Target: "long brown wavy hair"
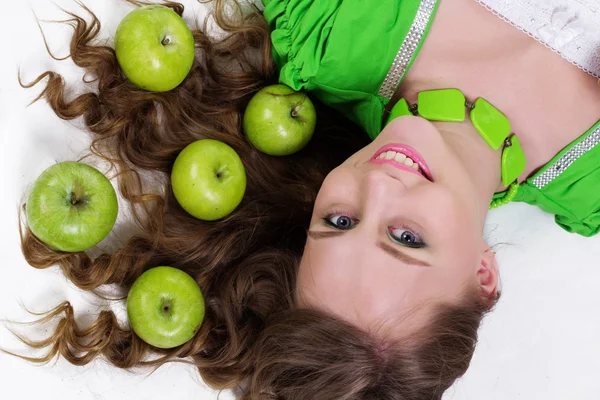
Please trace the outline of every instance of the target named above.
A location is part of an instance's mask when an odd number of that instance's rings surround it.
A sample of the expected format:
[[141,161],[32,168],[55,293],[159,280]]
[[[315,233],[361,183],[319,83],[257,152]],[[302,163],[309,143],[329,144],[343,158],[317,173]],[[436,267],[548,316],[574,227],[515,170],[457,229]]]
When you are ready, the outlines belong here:
[[[112,311],[102,311],[90,326],[79,327],[70,303],[64,302],[45,315],[41,322],[59,319],[55,332],[42,342],[20,338],[31,347],[48,350],[44,357],[27,359],[44,363],[60,355],[75,365],[84,365],[101,356],[119,368],[156,367],[171,361],[186,361],[195,364],[205,382],[219,390],[244,385],[242,399],[297,400],[301,399],[422,400],[439,399],[445,390],[466,371],[474,351],[481,318],[495,303],[470,290],[459,305],[439,305],[431,324],[408,338],[396,339],[375,336],[321,311],[299,309],[294,303],[296,269],[305,244],[313,203],[325,175],[351,154],[366,145],[367,137],[359,128],[317,102],[318,121],[315,137],[306,149],[293,156],[283,158],[269,157],[253,149],[244,138],[240,122],[247,102],[256,91],[277,81],[277,72],[271,57],[270,31],[261,13],[232,9],[230,0],[213,0],[212,19],[227,34],[217,40],[198,27],[193,30],[197,54],[191,73],[179,87],[165,94],[142,91],[128,82],[119,68],[113,48],[97,41],[101,22],[82,4],[92,22],[70,13],[68,22],[74,29],[69,52],[74,63],[85,70],[85,81],[95,83],[96,89],[68,100],[62,77],[49,70],[23,87],[32,87],[47,78],[47,84],[37,99],[45,99],[59,117],[66,120],[82,118],[93,139],[89,152],[109,161],[116,174],[119,192],[127,202],[136,231],[118,250],[101,254],[56,252],[37,239],[25,225],[21,232],[23,256],[35,268],[58,266],[77,287],[95,291],[111,283],[125,292],[145,270],[164,264],[181,269],[195,278],[204,293],[207,307],[205,320],[195,338],[176,349],[164,350],[147,345],[128,328],[120,326]],[[168,178],[175,158],[185,146],[201,138],[215,139],[231,145],[242,158],[247,174],[247,191],[241,206],[225,219],[215,222],[200,221],[187,214],[174,199]],[[162,3],[181,15],[185,9],[180,3]],[[146,3],[129,1],[138,6]]]

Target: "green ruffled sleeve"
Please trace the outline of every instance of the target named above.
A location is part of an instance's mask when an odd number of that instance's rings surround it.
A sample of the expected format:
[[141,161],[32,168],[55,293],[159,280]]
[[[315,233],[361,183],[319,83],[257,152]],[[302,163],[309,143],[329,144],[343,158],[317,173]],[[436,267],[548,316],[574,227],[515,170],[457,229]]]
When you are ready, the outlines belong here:
[[306,0],[290,0],[286,1],[268,0],[265,4],[264,16],[267,21],[271,21],[273,50],[273,55],[276,63],[280,68],[280,81],[284,82],[295,90],[314,90],[313,80],[318,74],[321,61],[324,55],[329,35],[343,0],[322,0],[318,1]]
[[545,190],[548,196],[555,199],[560,199],[561,203],[568,212],[556,215],[555,219],[557,224],[567,231],[576,233],[588,237],[596,235],[600,230],[600,157],[589,161],[593,161],[595,168],[592,168],[591,162],[585,175],[573,176],[572,172],[576,172],[575,167],[572,171],[567,170],[557,181],[553,182]]
[[564,149],[521,187],[515,200],[538,206],[545,211],[555,214],[555,220],[557,224],[567,231],[579,234],[587,237],[597,235],[600,231],[600,122]]
[[[411,29],[420,9],[427,5],[431,8],[436,4],[435,0],[379,0],[375,1],[355,0],[263,0],[265,17],[272,31],[273,57],[280,71],[279,81],[298,91],[303,90],[309,91],[324,103],[334,108],[364,128],[371,137],[375,137],[381,130],[385,107],[390,99],[379,94],[382,85]],[[413,40],[412,45],[416,54],[418,41]]]

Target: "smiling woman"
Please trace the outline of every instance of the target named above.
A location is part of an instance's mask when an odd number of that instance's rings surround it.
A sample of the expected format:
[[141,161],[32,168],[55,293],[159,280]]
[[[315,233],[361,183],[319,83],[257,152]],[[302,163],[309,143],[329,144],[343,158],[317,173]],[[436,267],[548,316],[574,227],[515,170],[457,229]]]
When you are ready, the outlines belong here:
[[[98,89],[70,100],[64,98],[65,85],[59,76],[50,71],[38,78],[49,77],[42,95],[57,114],[66,120],[82,117],[93,136],[92,151],[108,158],[119,171],[119,188],[142,231],[127,241],[120,250],[95,257],[85,253],[63,254],[50,249],[27,230],[23,236],[22,251],[29,264],[41,269],[58,264],[67,277],[80,288],[90,291],[112,283],[126,290],[148,269],[166,264],[193,275],[205,295],[206,317],[196,336],[182,346],[168,350],[148,345],[133,332],[119,325],[114,313],[105,310],[88,330],[77,326],[70,303],[58,306],[49,317],[63,317],[56,331],[42,342],[25,342],[50,351],[38,361],[47,361],[58,355],[79,366],[101,356],[120,368],[160,365],[176,359],[192,359],[206,382],[216,388],[230,388],[246,381],[245,399],[333,399],[380,399],[401,394],[407,399],[438,398],[468,367],[482,315],[493,306],[495,300],[470,285],[455,302],[430,302],[421,327],[414,325],[408,335],[376,330],[369,324],[387,310],[391,322],[411,313],[391,312],[389,305],[406,297],[400,290],[386,300],[395,281],[412,276],[419,279],[421,270],[438,277],[435,256],[439,250],[434,233],[403,230],[404,225],[433,229],[417,215],[382,215],[382,207],[392,204],[380,194],[395,195],[408,183],[399,172],[427,181],[417,170],[371,161],[376,143],[367,146],[343,165],[342,161],[364,145],[366,137],[356,126],[317,102],[319,117],[314,139],[305,150],[287,159],[265,156],[245,142],[241,129],[242,113],[253,93],[271,83],[274,77],[269,31],[260,13],[228,19],[224,0],[214,3],[215,21],[230,34],[220,42],[208,38],[200,29],[193,32],[200,56],[181,85],[171,92],[158,93],[142,91],[127,81],[117,65],[113,48],[93,43],[101,25],[95,17],[90,25],[74,14],[70,22],[76,31],[71,43],[71,58],[97,80]],[[168,178],[177,155],[189,144],[204,137],[225,142],[239,154],[247,173],[246,195],[239,208],[223,220],[214,223],[194,219],[175,201]],[[379,269],[359,291],[364,300],[354,304],[366,312],[360,324],[332,302],[327,309],[315,308],[306,266],[320,257],[312,246],[328,246],[344,262],[341,240],[364,240],[363,252],[355,254],[357,260]],[[356,182],[343,186],[336,201],[354,216],[340,215],[326,203],[329,185],[339,176]],[[347,295],[355,281],[343,279],[338,263],[328,270],[314,269],[314,279],[329,275]],[[300,262],[307,235],[323,235],[335,225],[353,224],[360,219],[356,228],[325,240],[308,239],[304,260]],[[144,193],[141,171],[156,174],[167,185],[157,193]],[[327,172],[342,164],[325,182],[310,223],[316,194]],[[356,194],[364,180],[375,193],[360,200]],[[355,263],[352,267],[353,277],[368,277]],[[381,291],[375,277],[391,279]],[[429,267],[413,266],[415,260],[433,265]],[[168,4],[180,14],[183,8],[176,4]],[[431,325],[423,322],[426,315],[435,320]],[[328,215],[327,225],[315,225]],[[344,173],[346,163],[355,166]],[[422,239],[428,247],[419,248]],[[390,262],[401,268],[390,269]],[[364,258],[370,253],[378,259]],[[241,66],[232,72],[230,65]]]
[[[314,304],[366,330],[376,326],[401,327],[407,331],[415,331],[432,317],[430,307],[442,304],[455,304],[462,301],[464,293],[479,291],[491,300],[498,295],[498,269],[493,253],[479,234],[483,229],[485,211],[475,195],[469,172],[432,124],[422,119],[410,117],[395,120],[370,144],[349,158],[327,176],[317,196],[307,242],[298,275],[298,293],[304,304]],[[415,160],[419,170],[408,166],[407,160]],[[418,317],[417,309],[428,315]],[[423,149],[423,155],[416,152],[415,147]],[[403,319],[411,314],[410,321]]]

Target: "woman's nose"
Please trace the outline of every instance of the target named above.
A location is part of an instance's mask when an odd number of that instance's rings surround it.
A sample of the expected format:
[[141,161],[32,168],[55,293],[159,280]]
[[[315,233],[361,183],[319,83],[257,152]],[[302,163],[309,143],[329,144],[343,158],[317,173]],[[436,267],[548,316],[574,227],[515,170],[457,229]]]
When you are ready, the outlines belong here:
[[364,202],[367,207],[385,206],[391,199],[400,197],[406,188],[402,182],[391,176],[384,171],[378,170],[372,170],[363,175],[363,187],[361,191],[364,198]]

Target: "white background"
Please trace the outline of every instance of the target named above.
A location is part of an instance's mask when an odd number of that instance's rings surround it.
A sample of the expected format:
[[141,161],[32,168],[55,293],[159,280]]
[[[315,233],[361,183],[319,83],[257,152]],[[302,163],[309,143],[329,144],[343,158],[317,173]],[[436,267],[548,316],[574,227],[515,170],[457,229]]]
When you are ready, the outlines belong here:
[[[600,237],[588,239],[564,232],[554,225],[552,217],[526,205],[513,204],[491,213],[488,226],[488,240],[497,247],[503,285],[503,297],[496,311],[485,320],[478,348],[469,372],[447,395],[451,400],[541,399],[548,400],[569,399],[588,400],[600,398],[600,324],[598,288],[600,281]],[[70,60],[57,62],[47,54],[34,17],[34,11],[40,20],[55,20],[65,17],[50,0],[10,1],[0,11],[0,168],[2,179],[0,202],[0,319],[25,321],[30,319],[21,304],[35,311],[48,310],[64,299],[71,301],[79,318],[84,318],[106,304],[90,295],[77,290],[54,268],[42,271],[31,268],[23,259],[19,246],[17,211],[31,182],[47,167],[58,161],[73,160],[85,150],[89,139],[78,122],[65,122],[57,118],[43,101],[27,107],[42,87],[24,91],[17,83],[17,70],[27,82],[47,69],[60,72],[75,91],[80,90],[82,73]],[[180,365],[169,365],[152,374],[120,371],[100,361],[84,367],[74,367],[63,361],[40,367],[0,353],[0,398],[83,400],[158,399],[217,399],[218,395],[204,386],[193,368]],[[123,2],[115,0],[87,0],[86,4],[95,12],[103,23],[102,38],[111,38],[120,20],[131,7]],[[42,23],[52,50],[57,57],[67,55],[70,29],[57,24]],[[1,324],[0,329],[0,348],[22,353],[28,352]],[[204,17],[205,8],[191,0],[186,3],[186,19],[190,22]],[[70,0],[55,0],[56,4],[81,14],[76,4]],[[219,398],[230,399],[231,394],[223,393]],[[115,306],[122,316],[121,305]]]

